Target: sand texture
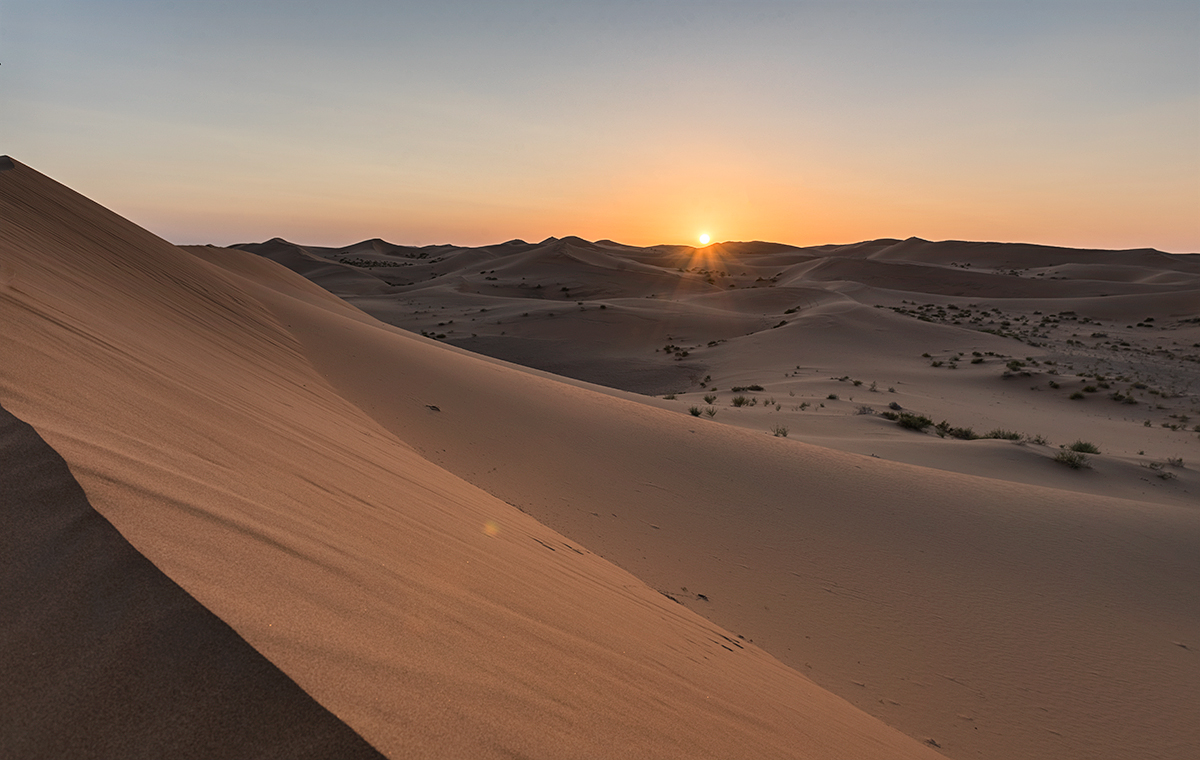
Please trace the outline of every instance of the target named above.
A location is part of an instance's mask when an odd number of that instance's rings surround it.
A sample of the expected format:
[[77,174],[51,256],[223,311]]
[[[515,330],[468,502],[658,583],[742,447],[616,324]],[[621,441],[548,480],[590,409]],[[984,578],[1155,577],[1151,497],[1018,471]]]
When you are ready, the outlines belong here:
[[[369,331],[378,328],[286,270],[238,252],[240,271],[223,270],[166,243],[18,163],[0,176],[3,334],[0,392],[6,409],[29,424],[65,461],[90,503],[137,551],[371,745],[388,757],[935,757],[933,750],[849,705],[775,659],[645,585],[635,577],[428,460],[345,398],[315,368],[320,359],[297,336],[310,325],[289,320],[288,308],[325,317],[333,330],[347,314]],[[104,721],[92,725],[100,742],[150,742],[153,735],[124,737],[130,727]],[[139,668],[139,650],[96,651],[106,669]],[[80,692],[83,702],[107,698]],[[5,628],[18,625],[6,609]]]
[[[120,533],[60,591],[52,581],[72,560],[70,535],[42,530],[40,559],[5,587],[5,640],[27,635],[13,611],[69,602],[91,574],[108,578],[104,619],[124,631],[126,647],[97,647],[86,624],[62,624],[54,646],[99,673],[164,667],[147,654],[163,641],[200,635],[218,655],[266,659],[242,676],[272,705],[320,712],[313,736],[391,757],[1191,758],[1199,744],[1200,523],[1195,434],[1182,419],[1195,405],[1198,263],[1187,256],[898,241],[809,250],[766,244],[646,249],[570,238],[476,249],[410,248],[372,241],[345,249],[311,249],[277,240],[247,249],[177,248],[17,162],[0,176],[0,405],[33,428],[4,458],[62,459],[70,471],[17,477],[21,489],[80,486],[70,509]],[[1045,434],[1050,445],[916,433],[857,407],[890,403],[960,425]],[[97,718],[78,731],[114,746],[151,746],[157,723]],[[157,629],[133,601],[159,609],[186,607],[206,622]],[[1068,470],[1052,458],[1076,437],[1099,444],[1088,469]],[[31,704],[61,700],[68,674],[53,683],[22,676]],[[103,714],[84,673],[70,696],[82,716]],[[37,527],[68,502],[57,492],[35,497],[45,510],[15,518]],[[118,543],[140,568],[105,570]],[[231,704],[216,689],[205,710],[214,717]],[[163,699],[155,718],[175,721],[178,705]],[[1070,384],[1108,383],[1074,401]],[[20,673],[20,660],[8,649],[3,673]],[[1129,389],[1137,405],[1108,397]]]

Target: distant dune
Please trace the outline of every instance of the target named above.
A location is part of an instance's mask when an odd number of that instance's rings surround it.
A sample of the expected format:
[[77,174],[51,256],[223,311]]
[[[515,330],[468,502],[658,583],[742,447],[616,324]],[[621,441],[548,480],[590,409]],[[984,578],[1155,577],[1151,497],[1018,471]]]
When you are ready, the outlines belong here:
[[1200,606],[1199,347],[1200,267],[1192,256],[909,240],[802,248],[760,242],[642,248],[570,237],[476,248],[398,246],[379,240],[328,249],[275,240],[236,248],[176,247],[14,161],[0,173],[0,391],[5,551],[0,590],[7,714],[19,717],[0,737],[0,754],[28,757],[98,754],[197,756],[315,756],[600,758],[1191,758],[1200,742]]

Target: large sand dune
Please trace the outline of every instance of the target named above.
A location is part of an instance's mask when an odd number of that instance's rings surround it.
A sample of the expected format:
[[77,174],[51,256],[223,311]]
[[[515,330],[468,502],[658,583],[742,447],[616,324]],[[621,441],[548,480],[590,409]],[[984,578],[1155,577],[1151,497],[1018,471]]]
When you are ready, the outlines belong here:
[[[888,280],[810,278],[836,250],[769,245],[644,249],[568,238],[479,249],[408,249],[374,241],[343,251],[271,242],[267,259],[237,250],[174,247],[19,164],[0,174],[0,306],[4,318],[0,402],[61,456],[92,507],[162,573],[232,630],[224,648],[243,640],[289,679],[327,711],[387,757],[790,757],[1187,758],[1199,747],[1200,516],[1192,458],[1167,481],[1118,447],[1140,445],[1160,457],[1190,455],[1193,438],[1157,423],[1183,415],[1195,371],[1168,342],[1192,335],[1194,264],[1155,265],[1157,253],[1135,252],[1137,272],[1120,298],[1145,298],[1119,352],[1058,336],[1112,301],[1089,285],[1030,295],[1037,272],[986,274],[993,296],[953,325],[945,282],[928,285],[918,306]],[[1097,361],[1139,362],[1141,413],[1157,389],[1154,426],[1105,418],[1122,404],[1091,393],[1082,403],[1046,387],[1054,358],[1010,370],[1013,334]],[[1045,433],[1097,439],[1105,452],[1084,472],[1055,465],[1051,447],[917,435],[853,407],[890,401],[966,424],[1063,425]],[[646,364],[631,383],[679,383],[677,400],[654,399],[481,357],[376,321],[353,306],[448,340],[557,345],[564,373],[604,380],[633,358]],[[148,744],[168,717],[182,734],[204,727],[164,702],[159,712],[132,708],[117,721],[80,708],[76,732]],[[138,651],[89,650],[90,631],[69,629],[54,641],[65,652],[88,652],[114,673],[140,667]],[[933,280],[970,262],[909,240]],[[899,241],[857,246],[869,275]],[[53,561],[34,566],[29,594],[52,594]],[[754,407],[730,407],[731,385],[763,384]],[[947,358],[974,345],[986,361],[950,371]],[[686,413],[708,393],[719,395],[714,419]],[[346,295],[350,305],[278,264],[285,264]],[[1005,251],[970,269],[1015,267]],[[1056,314],[1035,332],[1014,315]],[[83,707],[106,696],[81,691]],[[1164,348],[1135,340],[1152,332]],[[786,422],[789,438],[765,431]]]
[[[390,757],[933,757],[931,749],[857,710],[768,655],[651,589],[630,574],[430,462],[341,396],[313,366],[345,357],[315,357],[297,334],[336,329],[349,310],[296,276],[241,253],[239,274],[227,273],[156,238],[18,163],[0,174],[0,249],[3,255],[3,353],[0,388],[5,408],[29,424],[63,458],[91,504],[142,555],[371,745]],[[36,690],[79,686],[67,699],[78,707],[57,717],[103,746],[153,746],[165,721],[184,734],[210,731],[210,714],[163,702],[158,710],[101,690],[69,669],[28,685],[38,705],[55,701]],[[144,667],[141,647],[93,648],[91,630],[67,628],[51,642],[64,653],[49,660],[98,659],[92,666],[115,674]],[[42,547],[27,594],[54,594],[55,553]],[[116,574],[116,592],[95,600],[109,620],[122,621],[130,576]],[[38,743],[23,724],[4,730],[5,754]],[[289,323],[288,307],[308,313],[318,303],[330,325]],[[3,616],[6,640],[23,632],[12,607]],[[20,652],[6,648],[4,673],[18,672]],[[133,641],[151,647],[164,645],[151,631]],[[179,672],[178,690],[191,689],[189,672]],[[277,292],[252,284],[246,274],[270,282]],[[283,743],[269,754],[291,756]],[[38,598],[13,601],[36,608]]]

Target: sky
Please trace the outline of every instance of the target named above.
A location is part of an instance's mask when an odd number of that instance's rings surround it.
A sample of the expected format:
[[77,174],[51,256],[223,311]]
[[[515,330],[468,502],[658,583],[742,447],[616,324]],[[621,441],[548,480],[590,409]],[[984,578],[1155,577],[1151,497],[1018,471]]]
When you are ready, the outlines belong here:
[[483,1],[279,0],[0,0],[0,154],[10,155],[175,243],[231,244],[280,237],[303,243],[338,246],[376,236],[395,243],[473,245],[571,235],[636,244],[696,243],[698,236],[815,245],[890,237],[1027,242],[1066,246],[1200,252],[1200,4],[1192,0],[902,0],[794,2],[675,0]]

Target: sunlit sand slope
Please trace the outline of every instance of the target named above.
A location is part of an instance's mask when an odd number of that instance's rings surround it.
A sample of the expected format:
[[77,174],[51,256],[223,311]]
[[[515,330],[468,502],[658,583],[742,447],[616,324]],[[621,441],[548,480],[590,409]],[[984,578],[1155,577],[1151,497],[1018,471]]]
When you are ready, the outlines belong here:
[[[1193,462],[1169,470],[1175,480],[1161,480],[1132,456],[1099,456],[1089,471],[1071,471],[1052,461],[1057,448],[995,440],[958,441],[904,431],[845,402],[922,406],[1053,436],[1060,442],[1098,437],[1105,451],[1138,434],[1167,452],[1191,442],[1112,414],[1124,406],[1097,396],[1083,406],[1045,383],[1068,378],[1025,364],[1031,372],[1009,371],[997,354],[1026,358],[1052,330],[1089,329],[1069,314],[1014,338],[989,307],[994,333],[983,333],[926,309],[923,319],[854,299],[887,295],[861,282],[828,287],[796,270],[797,311],[756,317],[771,295],[774,261],[730,291],[647,299],[523,299],[548,317],[511,328],[526,339],[579,337],[586,351],[603,324],[630,319],[612,340],[629,340],[638,318],[661,339],[687,331],[690,346],[709,363],[721,398],[715,420],[685,413],[708,389],[688,387],[685,401],[666,401],[560,380],[461,352],[382,325],[313,296],[258,296],[299,336],[316,367],[347,399],[429,458],[614,561],[690,608],[751,640],[841,696],[955,758],[1188,758],[1199,744],[1200,648],[1200,521]],[[1088,314],[1127,298],[1145,299],[1118,316],[1154,303],[1155,338],[1184,343],[1192,332],[1186,294],[1196,285],[1188,259],[1151,252],[1120,252],[1104,259],[1161,266],[1160,284],[1125,287],[1124,295],[1094,296],[1095,283],[1044,282],[999,271],[962,280],[1009,308]],[[937,263],[945,248],[918,240],[861,247],[842,267],[857,275],[893,266],[882,254],[899,245],[910,258],[909,284],[927,294],[954,288],[960,262]],[[516,306],[443,285],[437,300],[407,301],[461,331],[471,312],[504,310],[488,334],[508,328]],[[730,408],[730,384],[755,380],[785,405],[807,396],[811,411]],[[721,307],[736,320],[760,320],[762,327],[711,348],[698,339],[722,321],[700,322],[701,309]],[[929,348],[945,352],[956,341],[988,358],[952,371],[919,356]],[[1136,362],[1170,380],[1171,366],[1148,351],[1109,360]],[[1014,267],[1011,251],[984,246],[977,267]],[[299,293],[287,275],[260,270],[253,277],[266,288]],[[1181,393],[1139,394],[1178,414],[1192,401]],[[893,462],[795,440],[807,436],[866,453],[879,446]],[[543,244],[557,259],[592,245],[570,240]],[[234,271],[247,268],[232,252],[196,251]],[[883,385],[876,392],[830,376],[834,368]],[[792,425],[792,438],[770,436],[773,419]],[[1064,300],[1021,302],[1045,290]],[[566,288],[585,288],[582,269]]]
[[0,606],[6,622],[0,628],[1,713],[5,717],[0,747],[8,758],[212,758],[216,757],[377,758],[382,756],[315,701],[226,625],[141,556],[91,507],[63,460],[28,426],[0,408]]
[[[227,270],[184,252],[21,165],[0,173],[0,400],[62,456],[92,506],[140,553],[339,719],[388,757],[933,758],[937,752],[854,708],[760,650],[664,596],[587,549],[418,455],[400,427],[385,428],[322,376],[329,363],[357,362],[366,376],[379,358],[325,343],[341,334],[348,318],[356,335],[392,337],[303,280],[241,252]],[[413,400],[420,412],[451,423],[472,399],[429,391],[441,371],[386,383],[387,391]],[[143,667],[137,648],[94,651],[96,666],[117,673]],[[55,595],[56,552],[30,572],[32,589]],[[81,720],[113,696],[83,689],[71,695]],[[458,362],[445,348],[405,338],[419,364],[431,350]],[[132,613],[118,594],[106,610],[112,622]],[[21,624],[6,608],[0,622],[8,636]],[[541,435],[537,425],[508,431],[519,439]],[[163,701],[155,718],[172,721],[176,707]],[[494,365],[469,366],[484,383]],[[584,393],[596,405],[611,399]]]

